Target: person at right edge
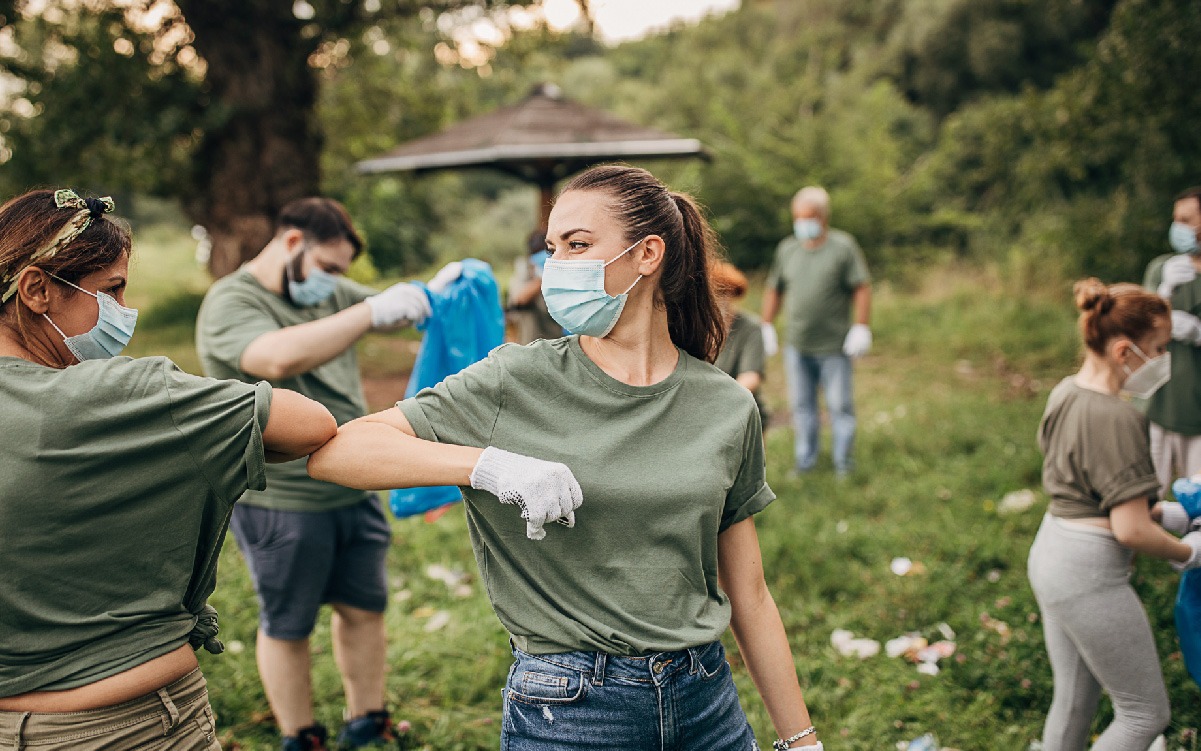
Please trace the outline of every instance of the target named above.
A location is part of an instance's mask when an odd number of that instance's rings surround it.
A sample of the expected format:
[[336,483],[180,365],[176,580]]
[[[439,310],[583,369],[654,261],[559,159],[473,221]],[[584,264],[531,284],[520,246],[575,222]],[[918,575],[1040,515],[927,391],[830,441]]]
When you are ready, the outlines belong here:
[[853,442],[856,429],[852,382],[852,361],[868,353],[873,340],[869,325],[871,301],[870,276],[861,250],[852,235],[829,227],[830,202],[826,190],[811,185],[800,190],[792,200],[794,235],[779,242],[767,282],[762,307],[763,332],[769,354],[774,348],[775,335],[773,323],[783,304],[786,322],[785,372],[794,420],[794,474],[812,470],[817,461],[821,420],[818,408],[818,385],[823,389],[830,415],[834,470],[839,477],[846,477],[853,469]]
[[1201,317],[1201,281],[1198,277],[1201,259],[1201,187],[1192,187],[1175,198],[1168,239],[1173,253],[1162,255],[1151,261],[1145,273],[1144,287],[1168,300],[1172,308],[1172,339],[1168,345],[1171,361],[1171,379],[1148,401],[1146,413],[1150,423],[1151,452],[1163,497],[1175,477],[1192,475],[1201,472]]
[[1147,418],[1119,395],[1146,396],[1162,384],[1167,374],[1165,349],[1171,333],[1170,309],[1164,299],[1133,284],[1106,286],[1094,278],[1077,282],[1074,290],[1085,354],[1080,371],[1060,382],[1052,391],[1039,427],[1038,442],[1044,456],[1042,481],[1051,503],[1029,552],[1028,575],[1040,611],[1053,678],[1053,699],[1043,730],[1043,751],[1082,751],[1087,746],[1102,690],[1112,699],[1114,718],[1091,747],[1094,751],[1143,751],[1170,723],[1169,703],[1150,622],[1130,579],[1134,553],[1167,560],[1178,572],[1201,567],[1201,532],[1192,532],[1179,539],[1167,531],[1183,534],[1188,528],[1188,516],[1178,503],[1156,503],[1160,491],[1147,436]]

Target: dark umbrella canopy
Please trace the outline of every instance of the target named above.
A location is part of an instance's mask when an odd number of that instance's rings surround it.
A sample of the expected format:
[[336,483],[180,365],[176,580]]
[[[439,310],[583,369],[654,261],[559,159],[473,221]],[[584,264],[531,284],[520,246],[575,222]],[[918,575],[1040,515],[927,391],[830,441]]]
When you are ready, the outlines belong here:
[[412,140],[381,156],[358,162],[358,171],[369,174],[398,171],[424,172],[455,168],[494,168],[540,186],[541,223],[544,227],[555,182],[592,165],[609,161],[657,158],[708,157],[700,141],[629,123],[607,112],[587,107],[563,97],[557,85],[541,84],[520,102],[454,125],[438,133]]

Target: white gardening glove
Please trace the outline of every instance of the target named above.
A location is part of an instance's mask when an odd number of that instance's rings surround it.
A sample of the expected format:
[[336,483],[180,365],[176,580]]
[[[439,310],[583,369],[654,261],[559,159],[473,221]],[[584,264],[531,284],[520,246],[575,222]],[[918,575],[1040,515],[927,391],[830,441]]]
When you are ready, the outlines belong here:
[[1162,267],[1162,280],[1156,292],[1162,297],[1170,298],[1177,287],[1191,282],[1196,278],[1197,272],[1191,256],[1187,254],[1181,254],[1168,259]]
[[461,276],[462,270],[462,263],[458,261],[454,261],[445,265],[431,279],[426,286],[433,292],[437,294],[443,293],[447,287]]
[[764,345],[764,352],[767,357],[771,357],[778,353],[779,347],[777,334],[773,324],[768,322],[762,322],[760,327]]
[[872,335],[869,327],[865,324],[857,324],[852,326],[844,340],[843,347],[843,351],[848,357],[857,358],[864,356],[870,350],[872,342]]
[[1201,346],[1201,319],[1185,311],[1173,310],[1171,314],[1172,325],[1171,330],[1172,339],[1195,346]]
[[431,313],[429,301],[423,288],[411,283],[403,282],[391,286],[379,294],[366,298],[365,301],[370,308],[372,328],[377,329],[394,327],[403,322],[415,324],[423,322]]
[[1177,535],[1185,535],[1189,530],[1191,519],[1181,503],[1159,502],[1157,505],[1160,511],[1160,525],[1166,530]]
[[1183,562],[1171,561],[1171,564],[1174,569],[1181,572],[1201,567],[1201,531],[1194,531],[1182,537],[1180,541],[1190,546],[1192,550],[1192,553],[1188,560]]
[[521,509],[521,516],[526,522],[526,536],[532,540],[542,540],[546,535],[543,525],[554,520],[571,528],[575,523],[574,510],[582,504],[583,499],[580,487],[569,468],[564,464],[537,459],[487,446],[470,474],[471,487],[492,493],[504,504],[517,504]]

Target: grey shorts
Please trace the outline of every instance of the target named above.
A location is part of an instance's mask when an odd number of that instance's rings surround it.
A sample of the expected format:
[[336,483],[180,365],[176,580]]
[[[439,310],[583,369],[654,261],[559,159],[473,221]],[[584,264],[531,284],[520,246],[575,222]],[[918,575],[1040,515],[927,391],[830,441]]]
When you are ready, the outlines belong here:
[[271,638],[290,641],[309,637],[322,603],[342,604],[372,612],[384,612],[387,602],[386,557],[392,530],[376,496],[356,505],[325,511],[308,512],[286,511],[236,504],[230,527],[249,568],[259,601],[261,630]]

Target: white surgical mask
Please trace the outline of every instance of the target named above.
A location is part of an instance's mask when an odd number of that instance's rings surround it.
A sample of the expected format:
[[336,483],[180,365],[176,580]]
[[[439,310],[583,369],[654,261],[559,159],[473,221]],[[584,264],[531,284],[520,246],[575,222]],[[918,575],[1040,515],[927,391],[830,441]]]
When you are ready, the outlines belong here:
[[67,336],[46,313],[42,314],[63,339],[68,350],[81,362],[92,359],[105,359],[117,356],[129,342],[134,332],[138,314],[138,310],[120,305],[114,298],[103,292],[94,293],[66,280],[51,274],[53,278],[82,292],[96,299],[100,308],[97,322],[89,331],[73,336]]
[[1131,343],[1132,349],[1145,361],[1144,365],[1133,371],[1123,364],[1127,377],[1120,388],[1122,392],[1136,398],[1145,399],[1149,398],[1171,378],[1171,360],[1170,353],[1166,353],[1154,358],[1148,358],[1135,344]]

